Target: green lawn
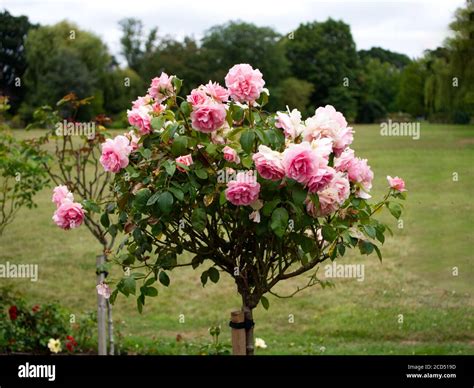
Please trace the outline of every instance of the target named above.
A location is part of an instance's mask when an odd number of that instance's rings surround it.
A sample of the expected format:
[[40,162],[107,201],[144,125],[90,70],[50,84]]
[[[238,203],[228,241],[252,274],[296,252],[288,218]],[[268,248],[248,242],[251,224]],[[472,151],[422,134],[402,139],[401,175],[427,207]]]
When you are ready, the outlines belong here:
[[[405,179],[409,191],[401,230],[389,214],[380,215],[393,226],[395,236],[387,240],[383,248],[384,259],[382,265],[375,256],[362,257],[355,251],[345,257],[343,263],[365,263],[365,281],[359,282],[354,279],[336,279],[336,287],[332,289],[311,288],[290,299],[269,298],[271,306],[269,312],[257,307],[255,334],[267,342],[268,347],[257,354],[474,354],[474,299],[473,231],[474,221],[472,199],[474,192],[474,126],[434,125],[422,124],[420,139],[380,136],[378,126],[357,126],[354,147],[358,155],[367,158],[375,174],[373,196],[378,199],[387,186],[386,175],[398,175]],[[38,208],[32,211],[22,210],[0,239],[0,262],[9,261],[40,264],[38,282],[0,279],[0,284],[12,285],[33,301],[39,303],[57,299],[74,313],[95,309],[95,256],[101,249],[85,227],[64,233],[50,221],[54,209],[48,188],[37,196]],[[208,328],[216,323],[222,325],[221,341],[229,344],[230,334],[227,325],[230,312],[240,305],[232,280],[224,277],[218,285],[208,284],[204,289],[200,283],[200,272],[184,269],[174,272],[170,288],[161,287],[158,298],[148,299],[142,316],[136,310],[134,300],[119,296],[115,306],[115,319],[121,333],[124,346],[138,353],[196,353],[197,345],[209,342]],[[282,293],[290,292],[305,279],[284,282],[276,289]],[[452,267],[458,267],[459,276],[452,276]],[[175,338],[179,333],[184,339],[178,343]],[[184,323],[179,322],[179,315],[184,313]],[[453,181],[453,173],[457,173],[458,181]],[[399,314],[403,314],[403,323],[399,323]],[[294,323],[289,322],[290,313],[294,318]]]

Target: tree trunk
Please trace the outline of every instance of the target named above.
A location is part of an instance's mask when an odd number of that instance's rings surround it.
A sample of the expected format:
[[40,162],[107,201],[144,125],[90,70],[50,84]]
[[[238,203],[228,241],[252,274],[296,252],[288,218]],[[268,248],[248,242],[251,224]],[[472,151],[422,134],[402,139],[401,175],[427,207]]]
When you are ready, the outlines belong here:
[[[97,313],[98,335],[98,355],[107,355],[107,347],[106,324],[106,301],[104,297],[98,294],[97,295]],[[105,261],[105,255],[99,255],[96,259],[97,268],[101,268]],[[97,276],[97,285],[104,281],[106,275],[99,269]]]
[[[249,355],[254,355],[254,331],[253,326],[248,329],[246,329],[246,354]],[[243,308],[242,309],[244,313],[246,322],[247,321],[251,321],[253,318],[252,308],[251,308],[244,304]]]
[[114,355],[115,351],[114,342],[114,330],[112,312],[112,306],[108,299],[107,301],[107,305],[108,321],[108,329],[109,349],[109,355]]

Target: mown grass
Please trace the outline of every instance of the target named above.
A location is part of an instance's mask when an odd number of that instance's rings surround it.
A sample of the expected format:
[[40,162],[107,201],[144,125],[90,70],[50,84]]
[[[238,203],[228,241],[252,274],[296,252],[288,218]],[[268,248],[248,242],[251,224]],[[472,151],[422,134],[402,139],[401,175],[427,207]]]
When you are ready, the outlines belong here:
[[[373,197],[379,198],[387,186],[385,175],[397,175],[405,178],[409,192],[401,229],[388,213],[380,216],[393,226],[394,236],[386,241],[383,248],[383,264],[374,256],[362,257],[356,252],[351,252],[340,262],[365,264],[365,279],[362,283],[352,279],[336,279],[336,287],[324,290],[316,287],[304,291],[291,299],[280,299],[270,296],[270,310],[266,311],[259,306],[255,311],[256,336],[265,339],[269,348],[257,350],[258,354],[474,354],[473,251],[473,231],[474,221],[471,199],[474,193],[474,126],[432,125],[422,123],[420,139],[380,136],[378,125],[357,126],[354,147],[359,156],[368,158],[375,174]],[[93,310],[95,306],[95,256],[101,248],[85,228],[66,232],[59,230],[50,220],[55,207],[50,201],[50,188],[37,195],[38,209],[22,211],[0,239],[0,261],[40,263],[39,281],[0,279],[0,285],[11,285],[37,303],[56,299],[73,311]],[[199,352],[199,346],[210,341],[208,328],[216,323],[222,326],[221,342],[230,343],[230,335],[227,324],[230,311],[239,306],[239,299],[231,280],[223,276],[218,285],[209,284],[203,289],[199,279],[200,272],[185,269],[173,272],[170,288],[161,287],[157,298],[149,299],[141,316],[136,310],[134,300],[119,296],[114,311],[116,324],[122,336],[121,342],[128,351],[137,353],[182,354]],[[282,294],[289,293],[306,280],[302,278],[288,281],[279,285],[277,291]],[[40,132],[17,132],[19,136],[34,136]],[[459,275],[453,277],[453,267],[458,267]],[[118,276],[118,268],[110,276]],[[455,172],[459,180],[452,180]],[[178,334],[183,339],[175,341]]]

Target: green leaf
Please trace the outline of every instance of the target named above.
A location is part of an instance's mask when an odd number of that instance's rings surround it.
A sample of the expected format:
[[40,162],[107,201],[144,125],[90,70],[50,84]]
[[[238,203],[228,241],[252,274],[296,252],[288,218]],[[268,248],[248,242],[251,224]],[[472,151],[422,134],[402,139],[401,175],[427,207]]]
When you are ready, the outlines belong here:
[[162,212],[167,214],[167,213],[171,212],[173,203],[174,202],[173,197],[171,193],[167,191],[160,193],[158,200],[157,199],[158,205],[159,207]]
[[182,112],[183,112],[185,116],[189,116],[189,115],[191,112],[191,104],[189,102],[185,101],[184,101],[180,104],[180,108]]
[[151,121],[151,125],[153,129],[158,130],[162,129],[165,122],[165,118],[162,116],[158,116],[160,117],[154,117]]
[[375,250],[378,257],[381,262],[382,262],[382,255],[379,248],[375,245],[373,245],[374,250]]
[[240,143],[242,147],[243,150],[249,155],[252,151],[255,139],[255,133],[252,131],[248,130],[244,132],[243,132],[240,138]]
[[202,232],[205,228],[207,224],[208,218],[207,220],[207,215],[204,209],[200,208],[196,208],[193,212],[191,217],[191,221],[193,226],[198,232]]
[[111,294],[109,298],[109,302],[112,304],[114,304],[118,294],[119,289],[115,289]]
[[262,209],[263,216],[264,215],[268,217],[270,216],[270,215],[276,207],[280,202],[280,200],[281,199],[277,198],[265,203]]
[[161,193],[159,192],[157,192],[150,196],[146,204],[148,206],[152,206],[158,199]]
[[169,160],[167,160],[164,164],[165,171],[166,171],[168,175],[173,176],[176,170],[176,164],[173,162]]
[[282,238],[284,235],[288,225],[289,216],[287,210],[284,208],[278,208],[274,210],[272,214],[270,226],[273,231],[278,237]]
[[110,222],[109,218],[108,213],[103,213],[100,219],[100,223],[106,228],[108,228],[110,224]]
[[158,295],[158,290],[154,287],[145,287],[144,290],[144,295],[152,297],[154,297]]
[[362,227],[364,231],[369,237],[374,238],[376,237],[376,230],[373,226],[369,225],[363,225]]
[[182,84],[183,81],[180,79],[176,77],[173,77],[172,82],[176,92],[176,94],[178,94],[181,88]]
[[210,267],[207,272],[208,272],[209,279],[214,283],[216,283],[219,281],[220,275],[218,270],[214,267]]
[[204,287],[207,282],[208,278],[208,271],[204,271],[201,275],[201,282],[203,286]]
[[261,302],[264,309],[267,310],[269,309],[269,302],[268,300],[265,296],[261,296]]
[[359,247],[361,254],[365,254],[368,255],[372,253],[374,249],[374,245],[368,241],[364,240],[360,240],[359,243]]
[[292,191],[292,195],[293,201],[296,205],[302,206],[307,196],[307,192],[300,187],[296,186],[295,186]]
[[208,174],[206,170],[204,169],[196,169],[195,172],[196,176],[201,179],[206,179],[208,178]]
[[183,155],[187,153],[188,139],[186,136],[179,136],[174,139],[171,147],[171,151],[174,156],[178,156]]
[[121,282],[121,286],[120,290],[125,296],[129,296],[131,294],[135,295],[136,289],[136,281],[134,277],[130,276],[131,277],[125,277],[118,283],[120,284]]
[[100,213],[101,211],[99,206],[94,201],[88,200],[84,200],[82,204],[83,204],[85,210],[90,213],[91,212]]
[[179,189],[175,187],[169,187],[168,189],[178,200],[183,201],[184,199],[184,193]]
[[219,199],[219,203],[221,206],[225,204],[227,200],[225,193],[225,190],[223,190],[220,194]]
[[138,210],[142,212],[144,212],[146,209],[147,204],[148,200],[151,196],[151,192],[148,188],[145,188],[141,189],[137,192],[133,201],[133,206]]
[[170,279],[166,272],[162,271],[159,274],[159,280],[161,284],[167,287],[168,287],[170,283]]
[[329,225],[324,225],[322,228],[322,235],[325,241],[331,242],[335,240],[337,236],[337,233],[335,229],[334,229]]
[[400,204],[399,204],[395,202],[389,202],[388,201],[387,206],[391,214],[397,219],[399,219],[401,215],[402,211]]

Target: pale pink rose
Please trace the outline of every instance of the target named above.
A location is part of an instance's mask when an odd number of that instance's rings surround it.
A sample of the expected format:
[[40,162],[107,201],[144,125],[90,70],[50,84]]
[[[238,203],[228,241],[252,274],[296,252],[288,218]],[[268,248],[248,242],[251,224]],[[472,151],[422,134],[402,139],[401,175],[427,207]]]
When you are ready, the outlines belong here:
[[133,100],[132,107],[134,109],[138,109],[139,107],[148,105],[151,103],[152,99],[150,95],[144,95],[146,96],[142,96],[138,97],[134,102]]
[[350,181],[356,184],[356,197],[367,199],[372,197],[368,194],[372,186],[373,173],[370,167],[367,163],[367,159],[362,159],[355,157],[353,149],[347,148],[339,157],[335,159],[335,169],[338,171],[347,172]]
[[141,145],[142,144],[139,144],[140,137],[136,135],[135,131],[132,130],[127,133],[124,134],[124,137],[125,136],[129,139],[132,152],[138,149]]
[[232,148],[228,146],[225,146],[223,150],[224,158],[226,160],[230,162],[236,163],[240,163],[240,159],[236,151]]
[[97,292],[97,294],[102,296],[106,299],[109,299],[111,295],[111,291],[108,285],[102,282],[96,286]]
[[229,91],[225,88],[220,85],[216,82],[212,83],[214,82],[209,81],[209,83],[203,86],[203,89],[205,93],[206,93],[215,100],[222,103],[227,102],[229,97]]
[[59,185],[53,189],[52,202],[56,203],[56,207],[59,207],[64,200],[67,199],[70,201],[74,201],[74,199],[73,195],[65,185]]
[[272,150],[268,147],[264,145],[259,145],[258,153],[254,154],[252,158],[255,164],[257,170],[261,176],[265,179],[273,180],[275,181],[283,179],[285,175],[285,170],[283,166],[282,159],[282,154],[276,151]]
[[163,72],[160,76],[153,78],[150,86],[148,90],[148,94],[152,97],[158,102],[161,103],[167,98],[174,93],[174,88],[172,84],[172,80],[174,76],[169,76]]
[[226,121],[226,112],[225,105],[220,103],[214,102],[209,102],[202,105],[197,105],[193,106],[193,110],[191,114],[192,126],[195,129],[202,132],[207,133],[213,132],[223,126]]
[[85,216],[84,211],[81,204],[72,201],[66,198],[56,210],[52,218],[55,223],[61,228],[66,230],[78,227],[82,224]]
[[283,129],[285,137],[289,139],[294,139],[301,134],[304,129],[304,127],[301,122],[301,113],[297,109],[293,109],[290,113],[282,112],[277,112],[277,118],[275,123],[275,127]]
[[258,199],[258,197],[260,190],[260,185],[257,181],[255,176],[250,173],[243,172],[239,172],[236,177],[236,179],[231,181],[227,183],[227,189],[225,190],[225,194],[228,201],[237,206],[243,206],[251,204]]
[[225,78],[225,83],[232,99],[232,100],[243,103],[246,102],[251,102],[257,100],[261,93],[265,84],[262,74],[258,69],[254,69],[248,64],[237,64],[230,69]]
[[354,163],[355,159],[355,155],[354,150],[348,148],[344,150],[339,157],[335,158],[334,163],[334,168],[338,171],[345,172],[349,171],[350,167]]
[[335,176],[336,171],[330,167],[324,168],[319,168],[315,175],[311,176],[307,183],[308,192],[313,193],[318,192],[326,188]]
[[102,149],[102,154],[100,158],[100,162],[106,171],[116,173],[127,166],[129,162],[128,158],[132,150],[129,139],[125,136],[119,135],[113,139],[108,139],[101,145]]
[[387,176],[387,180],[391,188],[392,188],[397,191],[402,192],[407,191],[405,187],[405,183],[403,179],[397,176],[393,178],[391,176]]
[[261,219],[260,212],[258,210],[254,210],[249,216],[249,219],[256,223],[260,223]]
[[336,156],[340,155],[345,148],[353,142],[353,129],[347,126],[347,122],[342,113],[338,112],[330,104],[325,107],[319,107],[316,111],[314,116],[309,118],[305,122],[305,128],[303,132],[303,136],[304,140],[309,141],[320,138],[330,138],[333,142],[333,148]]
[[316,173],[320,165],[324,165],[323,161],[318,157],[308,142],[305,141],[298,144],[290,144],[283,153],[283,164],[286,176],[301,183],[307,183],[310,177]]
[[163,112],[166,108],[164,105],[158,102],[156,102],[152,105],[152,109],[154,113],[158,114]]
[[330,155],[333,151],[333,146],[332,148],[333,143],[331,139],[327,138],[318,138],[320,139],[315,139],[311,141],[311,147],[316,156],[320,159],[324,166],[329,161],[329,157]]
[[350,184],[346,177],[341,173],[335,173],[334,177],[327,187],[322,191],[317,193],[319,200],[319,208],[315,207],[309,196],[306,201],[306,209],[309,214],[314,217],[320,217],[328,215],[335,212],[344,202],[350,196]]
[[152,107],[147,105],[145,106],[140,106],[131,110],[127,110],[127,114],[129,122],[132,126],[135,126],[139,130],[141,134],[146,134],[151,132],[151,119],[150,115]]
[[194,89],[189,93],[191,94],[187,96],[187,100],[192,106],[205,104],[208,102],[209,98],[206,93],[203,89],[202,87]]
[[[178,163],[188,166],[192,165],[193,163],[192,155],[191,154],[187,154],[189,155],[180,156],[175,159],[176,163]],[[177,164],[177,169],[182,172],[186,172],[187,171]]]

